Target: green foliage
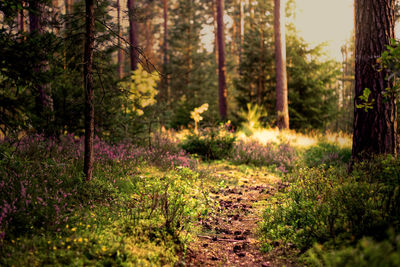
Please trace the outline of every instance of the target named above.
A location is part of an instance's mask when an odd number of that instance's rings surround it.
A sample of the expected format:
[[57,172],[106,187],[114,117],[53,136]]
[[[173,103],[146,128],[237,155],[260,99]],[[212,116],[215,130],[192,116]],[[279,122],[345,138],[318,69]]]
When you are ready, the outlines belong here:
[[38,85],[49,83],[52,71],[42,69],[39,71],[37,66],[41,66],[43,61],[48,61],[53,53],[57,52],[57,39],[52,33],[40,34],[9,34],[7,30],[3,28],[0,32],[0,99],[1,105],[0,120],[2,121],[1,130],[4,132],[16,132],[31,127],[44,128],[46,124],[42,116],[36,103],[39,96]]
[[398,80],[400,76],[400,53],[399,42],[393,39],[391,45],[387,46],[387,50],[383,52],[381,56],[378,60],[378,61],[381,65],[383,69],[389,72],[387,79],[394,82],[394,86],[391,88],[386,88],[386,92],[385,93],[389,96],[397,96],[400,88],[399,85]]
[[305,263],[309,266],[349,266],[377,267],[383,266],[387,267],[392,266],[398,266],[400,263],[400,237],[390,233],[390,239],[378,242],[370,238],[362,238],[355,247],[346,247],[338,250],[330,251],[326,249],[321,245],[314,245],[314,247],[307,252],[304,258]]
[[[256,104],[263,107],[270,115],[275,113],[275,95],[274,55],[273,32],[273,16],[265,16],[266,11],[273,15],[273,1],[270,0],[266,1],[253,1],[254,16],[246,18],[244,41],[242,49],[242,56],[239,68],[239,76],[235,78],[233,82],[236,92],[235,97],[238,104],[238,109],[246,110],[248,102],[252,105]],[[268,123],[273,124],[273,118],[268,116]],[[233,113],[237,116],[237,110]]]
[[[393,86],[390,88],[386,88],[383,93],[389,101],[391,98],[396,100],[397,106],[399,103],[399,99],[398,97],[400,89],[399,76],[400,78],[400,49],[399,42],[393,39],[391,45],[387,46],[387,51],[383,52],[381,56],[377,61],[381,64],[382,70],[387,73],[387,79],[392,82]],[[397,108],[397,118],[400,118],[400,112]]]
[[320,142],[315,146],[311,147],[304,152],[304,163],[309,167],[315,167],[320,165],[324,165],[327,169],[331,166],[339,166],[348,163],[350,159],[351,155],[351,148],[341,148],[334,144],[326,142]]
[[259,129],[263,126],[261,122],[262,118],[267,116],[268,113],[260,106],[256,104],[252,105],[251,103],[247,103],[247,109],[245,110],[242,109],[238,114],[239,118],[243,121],[241,124],[241,129],[246,135],[247,136],[251,136],[254,132],[255,130]]
[[[325,129],[335,120],[337,111],[337,100],[333,86],[339,73],[339,67],[336,62],[329,60],[322,60],[323,54],[321,45],[311,49],[308,44],[297,35],[294,25],[287,25],[287,66],[290,125],[292,129]],[[275,96],[275,88],[273,31],[273,24],[272,17],[263,18],[265,12],[273,13],[273,1],[257,1],[255,8],[255,22],[265,27],[251,27],[246,31],[239,77],[234,82],[235,88],[238,92],[236,96],[239,108],[246,109],[247,103],[256,104],[264,107],[269,116],[265,118],[267,123],[273,125],[276,119]],[[293,11],[288,4],[287,10],[288,16]]]
[[289,102],[290,126],[294,129],[326,129],[332,121],[336,118],[337,98],[335,95],[335,90],[331,89],[339,73],[339,67],[337,63],[333,61],[322,61],[321,58],[323,56],[322,45],[311,49],[307,45],[302,39],[293,34],[293,36],[288,36],[287,55],[289,63],[287,69],[288,74]]
[[155,72],[151,73],[146,72],[140,64],[138,69],[133,72],[129,81],[120,82],[120,86],[123,91],[126,92],[126,96],[125,109],[127,113],[136,112],[140,116],[144,114],[143,109],[156,103],[155,97],[158,93],[156,89],[155,90],[156,85],[159,80],[159,76]]
[[336,249],[341,245],[350,245],[365,236],[369,236],[377,240],[385,239],[387,230],[392,227],[397,235],[400,231],[399,211],[400,204],[399,200],[400,176],[398,165],[400,160],[389,157],[385,158],[378,158],[368,163],[363,163],[355,167],[355,171],[351,175],[347,175],[344,169],[319,167],[308,169],[300,169],[297,174],[291,177],[289,190],[276,198],[279,205],[271,204],[264,214],[264,220],[262,229],[267,245],[274,241],[279,241],[285,244],[291,243],[303,252],[310,248],[317,242]]
[[364,109],[365,112],[368,112],[369,109],[373,109],[373,105],[375,101],[376,100],[372,98],[370,101],[369,98],[371,93],[370,89],[366,88],[365,88],[363,92],[363,95],[359,96],[359,98],[362,103],[360,104],[356,104],[356,108],[363,109]]
[[233,148],[235,140],[236,139],[234,135],[224,129],[224,125],[219,126],[221,127],[216,128],[212,128],[202,129],[199,134],[190,134],[182,141],[181,146],[184,150],[191,154],[197,155],[206,160],[227,159],[231,152]]
[[169,118],[170,126],[176,129],[191,123],[190,112],[204,103],[209,103],[209,111],[204,117],[206,122],[215,122],[218,117],[218,102],[217,77],[215,71],[217,67],[212,53],[208,53],[202,46],[201,39],[203,25],[207,24],[207,3],[199,0],[179,0],[174,7],[170,9],[170,15],[172,22],[169,28],[169,56],[170,60],[166,70],[169,75],[170,94],[168,107],[172,112],[172,116]]

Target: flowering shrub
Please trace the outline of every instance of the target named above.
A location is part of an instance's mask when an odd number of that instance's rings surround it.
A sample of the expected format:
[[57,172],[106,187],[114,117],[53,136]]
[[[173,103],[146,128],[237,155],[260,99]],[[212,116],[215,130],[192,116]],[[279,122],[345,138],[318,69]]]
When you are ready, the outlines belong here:
[[168,136],[154,136],[151,148],[134,146],[127,143],[109,144],[95,137],[94,148],[95,156],[94,179],[85,182],[82,173],[83,157],[83,139],[72,135],[63,136],[58,139],[45,137],[40,135],[32,135],[18,140],[4,139],[0,143],[0,266],[25,266],[33,262],[39,265],[99,265],[136,265],[145,263],[150,266],[157,266],[164,262],[177,262],[177,251],[190,237],[188,231],[193,220],[197,218],[205,207],[204,201],[196,197],[199,191],[194,185],[199,177],[196,167],[197,161],[191,158]]
[[[160,167],[167,168],[173,168],[179,166],[192,168],[196,167],[197,162],[189,156],[181,149],[178,149],[177,142],[165,136],[156,135],[154,145],[155,146],[149,147],[134,146],[125,142],[113,145],[106,142],[97,137],[94,138],[94,143],[93,147],[94,153],[94,161],[98,163],[109,161],[128,161],[137,164],[144,162]],[[83,159],[84,151],[84,137],[80,137],[71,134],[61,137],[59,141],[54,138],[47,138],[42,135],[34,135],[25,137],[17,142],[5,139],[2,144],[12,144],[15,153],[25,158],[52,158],[57,162],[68,160],[79,160]]]
[[[62,136],[58,141],[54,138],[47,138],[41,135],[30,135],[17,141],[4,138],[0,145],[1,156],[0,167],[0,239],[4,238],[6,231],[15,232],[26,232],[30,229],[45,226],[57,231],[64,224],[68,222],[69,214],[77,199],[82,192],[83,183],[81,174],[84,140],[73,135]],[[110,171],[106,166],[112,163],[124,162],[133,166],[143,162],[165,169],[174,169],[178,167],[195,168],[197,163],[194,159],[190,158],[184,151],[179,149],[168,151],[168,140],[163,140],[159,145],[151,148],[135,147],[125,143],[111,145],[96,137],[94,141],[94,155],[98,170],[94,173]],[[105,193],[101,184],[97,183],[95,187],[97,192]],[[89,198],[93,198],[96,192],[91,192]],[[110,175],[110,180],[116,179]]]
[[264,166],[275,165],[281,172],[286,172],[294,168],[297,163],[298,158],[296,150],[287,143],[282,143],[278,145],[272,143],[268,143],[265,145],[257,141],[238,141],[234,146],[232,151],[230,160],[237,164],[252,164],[256,166]]
[[[29,232],[34,228],[40,228],[44,227],[56,231],[60,231],[60,227],[68,221],[70,212],[75,204],[73,199],[77,197],[78,189],[81,184],[81,171],[79,167],[70,164],[60,163],[60,158],[54,157],[45,158],[42,157],[52,153],[55,148],[53,139],[49,139],[49,146],[45,146],[40,137],[34,137],[29,141],[37,141],[36,148],[42,147],[39,151],[35,152],[28,146],[28,142],[22,141],[17,148],[8,146],[4,141],[0,146],[3,153],[0,162],[0,235],[4,238],[6,233],[13,234],[17,233],[21,234]],[[22,157],[23,150],[35,157]]]

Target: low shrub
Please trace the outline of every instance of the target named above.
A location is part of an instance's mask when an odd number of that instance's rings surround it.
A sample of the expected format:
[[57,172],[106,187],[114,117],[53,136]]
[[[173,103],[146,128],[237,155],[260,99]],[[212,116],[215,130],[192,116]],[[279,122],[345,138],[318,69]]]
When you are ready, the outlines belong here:
[[203,129],[197,134],[190,134],[182,141],[181,146],[186,152],[200,156],[203,160],[210,160],[227,159],[229,156],[233,148],[236,139],[234,135],[220,127],[216,128],[217,129],[211,128]]
[[389,234],[390,238],[386,240],[378,242],[371,238],[365,237],[358,241],[357,245],[344,247],[337,250],[330,250],[321,245],[316,244],[302,257],[307,266],[345,266],[350,267],[354,266],[367,267],[379,267],[400,266],[400,235]]
[[341,148],[336,145],[330,143],[324,142],[320,142],[315,146],[311,147],[304,152],[304,162],[306,166],[311,167],[315,167],[321,165],[325,165],[326,167],[343,165],[348,163],[350,159],[351,155],[351,148]]
[[393,228],[396,234],[400,233],[399,211],[400,211],[399,193],[400,179],[399,159],[390,157],[377,158],[370,162],[355,166],[355,170],[351,175],[347,174],[345,168],[332,167],[328,168],[323,165],[318,167],[301,169],[290,177],[291,183],[286,192],[281,193],[264,213],[262,229],[266,249],[270,249],[273,242],[277,242],[285,244],[292,244],[303,252],[312,247],[314,243],[321,243],[336,249],[339,245],[349,245],[354,244],[364,236],[368,236],[376,240],[384,240],[388,229]]
[[257,141],[240,141],[235,144],[231,154],[230,161],[236,164],[250,164],[256,166],[276,166],[279,170],[283,172],[287,172],[295,167],[298,159],[296,150],[287,143],[276,144],[272,143],[268,143],[265,145]]

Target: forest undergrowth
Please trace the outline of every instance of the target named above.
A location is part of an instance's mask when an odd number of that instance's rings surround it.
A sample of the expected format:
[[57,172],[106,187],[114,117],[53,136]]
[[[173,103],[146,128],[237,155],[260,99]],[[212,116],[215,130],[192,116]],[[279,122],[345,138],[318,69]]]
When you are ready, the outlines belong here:
[[[399,186],[400,182],[399,160],[392,157],[385,157],[361,164],[350,174],[345,171],[351,154],[350,143],[345,136],[286,133],[266,129],[255,133],[251,138],[228,131],[222,126],[217,129],[204,129],[197,134],[154,134],[150,146],[136,146],[129,143],[110,144],[97,138],[95,142],[95,168],[93,181],[85,181],[82,174],[83,158],[83,139],[73,135],[50,138],[39,135],[29,135],[17,139],[5,138],[0,145],[0,265],[9,266],[76,265],[101,265],[154,266],[214,262],[230,262],[235,265],[255,263],[273,266],[283,264],[326,266],[384,266],[393,266],[399,263]],[[218,239],[235,239],[238,235],[244,237],[236,243],[231,241],[225,257],[203,253],[206,248],[209,252]],[[250,229],[245,230],[240,222],[251,217]],[[220,226],[210,223],[220,215]]]

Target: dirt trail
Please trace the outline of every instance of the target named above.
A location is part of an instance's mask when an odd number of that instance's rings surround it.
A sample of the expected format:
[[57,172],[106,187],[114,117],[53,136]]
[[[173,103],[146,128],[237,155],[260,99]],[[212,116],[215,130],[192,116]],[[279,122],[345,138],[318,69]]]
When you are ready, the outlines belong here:
[[263,207],[265,206],[265,200],[276,192],[283,184],[278,181],[263,182],[252,175],[240,179],[239,185],[228,187],[217,192],[213,192],[211,196],[219,205],[216,209],[216,213],[211,216],[205,221],[201,222],[201,233],[198,234],[198,239],[189,246],[189,252],[186,259],[186,266],[280,266],[284,265],[288,266],[293,265],[289,262],[260,252],[260,243],[257,237],[257,223],[261,220]]

